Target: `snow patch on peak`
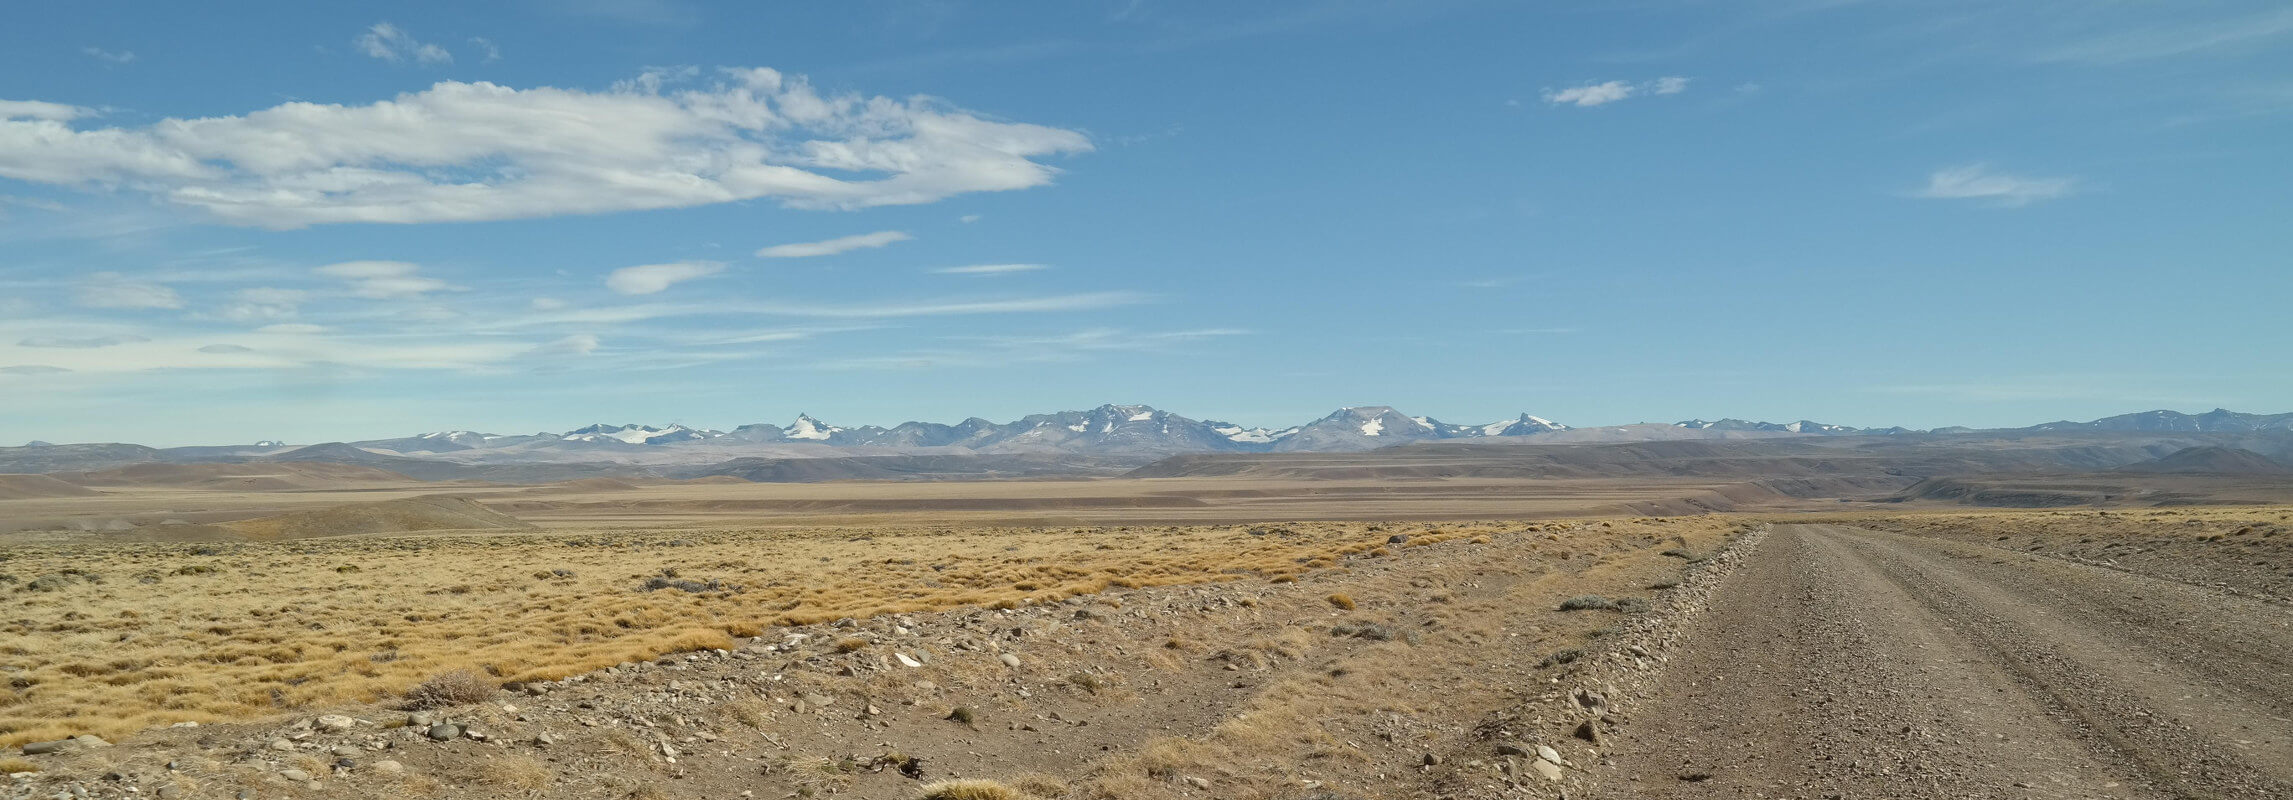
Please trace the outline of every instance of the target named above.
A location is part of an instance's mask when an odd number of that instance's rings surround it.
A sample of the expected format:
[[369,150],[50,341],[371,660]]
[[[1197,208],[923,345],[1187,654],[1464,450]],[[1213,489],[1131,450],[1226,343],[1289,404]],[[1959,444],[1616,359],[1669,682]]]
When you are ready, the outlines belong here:
[[1378,436],[1382,434],[1384,425],[1382,418],[1378,417],[1373,417],[1361,423],[1360,430],[1364,436]]

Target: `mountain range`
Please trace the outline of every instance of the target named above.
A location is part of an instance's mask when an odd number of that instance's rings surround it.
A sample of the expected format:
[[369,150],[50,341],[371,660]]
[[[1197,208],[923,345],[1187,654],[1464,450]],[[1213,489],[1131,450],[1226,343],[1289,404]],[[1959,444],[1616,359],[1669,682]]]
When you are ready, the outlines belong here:
[[[1091,459],[1094,463],[1134,465],[1173,455],[1216,453],[1349,452],[1420,442],[1458,440],[1518,444],[1606,443],[1659,440],[1869,436],[1929,437],[1976,433],[2015,436],[2127,433],[2293,433],[2293,414],[2247,414],[2218,409],[2197,415],[2155,410],[2082,422],[2055,422],[2015,429],[1942,428],[1924,432],[1898,427],[1862,429],[1806,420],[1783,423],[1730,419],[1577,428],[1532,415],[1480,424],[1454,424],[1381,406],[1344,407],[1312,422],[1276,429],[1196,419],[1147,406],[1110,404],[1087,410],[1030,415],[1002,424],[975,417],[953,424],[907,421],[894,426],[837,426],[802,413],[788,425],[750,424],[722,430],[666,425],[597,423],[561,432],[503,434],[455,430],[384,439],[292,446],[278,442],[159,449],[130,444],[31,445],[0,449],[0,472],[51,472],[145,462],[234,461],[324,461],[361,464],[417,475],[555,476],[574,465],[623,468],[659,473],[742,460],[752,469],[786,470],[781,461],[811,458],[908,458],[906,463],[881,462],[881,468],[941,470],[948,456],[1008,456],[1041,459]],[[485,466],[482,473],[447,468]]]

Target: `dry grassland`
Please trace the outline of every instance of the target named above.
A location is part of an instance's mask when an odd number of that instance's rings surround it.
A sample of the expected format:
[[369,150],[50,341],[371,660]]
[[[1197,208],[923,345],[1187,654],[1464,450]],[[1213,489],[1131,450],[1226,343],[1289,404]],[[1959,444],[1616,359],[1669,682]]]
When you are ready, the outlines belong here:
[[387,700],[431,676],[465,668],[504,682],[556,678],[671,652],[723,647],[773,626],[964,606],[1014,607],[1122,587],[1232,581],[1289,581],[1353,555],[1378,555],[1390,532],[1409,532],[1412,546],[1521,528],[1479,523],[1394,528],[1354,522],[1253,526],[1055,529],[735,530],[673,532],[574,531],[320,539],[248,544],[34,545],[0,551],[0,591],[13,609],[0,630],[8,690],[0,695],[0,747],[85,733],[111,737],[172,722],[241,719],[335,704]]

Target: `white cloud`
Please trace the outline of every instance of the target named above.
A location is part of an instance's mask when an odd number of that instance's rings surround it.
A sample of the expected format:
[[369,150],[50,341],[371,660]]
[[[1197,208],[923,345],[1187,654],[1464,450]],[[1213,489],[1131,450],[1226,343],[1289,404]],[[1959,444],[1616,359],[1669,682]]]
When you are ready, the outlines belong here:
[[902,231],[879,231],[871,233],[841,237],[817,242],[782,244],[759,249],[754,255],[767,258],[791,258],[833,255],[859,249],[881,248],[894,243],[911,240],[912,236]]
[[1039,264],[1015,263],[1011,264],[989,264],[939,268],[930,271],[934,273],[977,276],[992,276],[1048,269],[1049,265]]
[[364,55],[396,63],[411,59],[423,65],[436,65],[452,63],[453,58],[449,52],[434,44],[419,42],[404,30],[388,22],[378,22],[352,41]]
[[521,355],[528,357],[573,356],[583,356],[591,354],[602,345],[598,336],[587,334],[576,334],[567,336],[549,343],[538,346]]
[[223,310],[222,314],[225,318],[236,321],[250,321],[276,319],[291,317],[297,314],[300,306],[307,298],[308,293],[300,290],[264,287],[242,289],[234,293],[234,302]]
[[79,287],[76,298],[79,305],[95,308],[138,309],[175,309],[184,306],[181,297],[172,289],[160,284],[130,280],[116,273],[102,272],[93,275]]
[[1578,107],[1594,107],[1619,101],[1643,94],[1661,95],[1675,95],[1686,91],[1691,79],[1680,76],[1666,76],[1636,84],[1622,80],[1614,80],[1557,90],[1545,90],[1543,99],[1550,105],[1570,105]]
[[125,64],[133,62],[136,58],[136,54],[131,51],[112,51],[92,46],[82,47],[82,52],[87,55],[112,64]]
[[484,56],[481,63],[490,63],[501,60],[502,54],[498,45],[486,37],[471,37],[469,40],[470,44],[477,48]]
[[1092,150],[1091,141],[1080,132],[1024,123],[991,121],[927,96],[903,99],[817,92],[804,78],[758,68],[725,71],[714,85],[663,93],[630,89],[601,92],[449,81],[366,106],[292,102],[238,116],[161,120],[148,126],[80,128],[69,124],[87,113],[62,104],[13,102],[0,109],[0,178],[143,191],[232,224],[285,228],[344,222],[410,223],[510,219],[683,207],[769,197],[797,208],[843,209],[927,203],[962,193],[1024,189],[1047,184],[1058,171],[1034,158]]
[[242,345],[230,344],[211,344],[197,348],[198,352],[210,354],[239,354],[253,352],[253,348]]
[[1543,95],[1546,102],[1556,105],[1573,105],[1581,107],[1592,107],[1626,99],[1636,91],[1632,85],[1619,80],[1605,82],[1555,91],[1549,90]]
[[306,335],[322,333],[328,330],[325,326],[301,323],[281,323],[263,326],[257,329],[258,333],[290,335]]
[[566,308],[566,302],[560,299],[548,297],[534,297],[530,302],[530,307],[535,310],[548,311]]
[[959,217],[959,221],[966,224],[974,223],[983,218],[983,215],[977,214],[967,214]]
[[419,275],[419,265],[396,261],[354,261],[321,266],[313,270],[316,274],[348,281],[354,293],[361,297],[373,299],[400,299],[418,297],[428,293],[455,288],[444,281]]
[[73,370],[49,365],[13,365],[9,366],[0,366],[0,374],[21,375],[38,375],[68,373]]
[[607,287],[617,293],[625,295],[641,295],[658,293],[677,283],[719,273],[725,268],[721,262],[688,261],[627,267],[614,270],[606,280]]
[[146,337],[131,335],[108,335],[103,336],[79,338],[44,336],[27,337],[18,342],[20,346],[38,348],[87,349],[150,341]]
[[1931,175],[1927,186],[1917,192],[1914,196],[1933,199],[1966,199],[1987,201],[1995,205],[2018,207],[2040,201],[2067,196],[2076,191],[2075,178],[2040,178],[1992,173],[1986,165],[1976,164],[1939,170]]
[[41,120],[61,122],[92,115],[94,110],[71,105],[39,101],[0,100],[0,120]]

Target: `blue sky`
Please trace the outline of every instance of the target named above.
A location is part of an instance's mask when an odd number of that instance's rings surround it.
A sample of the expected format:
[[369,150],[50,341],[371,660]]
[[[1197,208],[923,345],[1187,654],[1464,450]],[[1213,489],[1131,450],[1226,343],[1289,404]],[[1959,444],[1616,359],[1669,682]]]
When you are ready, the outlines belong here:
[[701,3],[678,0],[588,0],[570,3],[243,4],[230,13],[176,4],[56,3],[15,9],[0,49],[0,441],[307,442],[449,429],[562,430],[597,420],[728,426],[811,414],[842,424],[987,418],[1129,401],[1242,424],[1291,425],[1342,405],[1381,404],[1462,423],[1533,413],[1577,425],[1735,416],[1873,425],[2012,425],[2157,408],[2293,411],[2293,313],[2293,10],[2277,2],[1966,2],[1923,0],[1584,3]]

